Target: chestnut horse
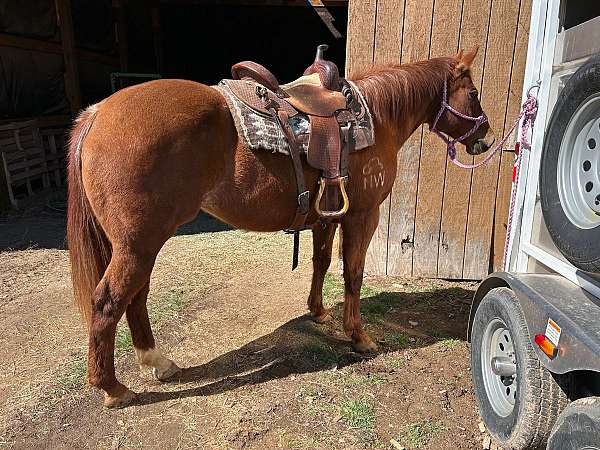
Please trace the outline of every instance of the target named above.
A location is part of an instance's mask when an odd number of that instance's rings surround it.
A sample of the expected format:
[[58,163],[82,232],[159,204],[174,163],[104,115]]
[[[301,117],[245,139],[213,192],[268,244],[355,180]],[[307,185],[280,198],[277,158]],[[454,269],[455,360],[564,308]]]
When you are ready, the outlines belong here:
[[[194,219],[202,210],[239,229],[270,232],[286,229],[296,213],[296,184],[289,156],[250,150],[238,135],[224,97],[212,87],[186,80],[162,79],[126,88],[81,112],[72,131],[69,152],[68,239],[75,299],[88,324],[88,382],[105,391],[105,407],[122,407],[134,400],[134,393],[116,379],[114,365],[115,334],[118,321],[125,313],[139,365],[151,367],[159,381],[172,377],[180,369],[156,348],[146,306],[150,277],[158,252],[180,225]],[[431,123],[439,110],[445,82],[447,86],[448,104],[469,117],[483,113],[469,71],[478,49],[469,53],[410,64],[371,67],[351,77],[365,97],[374,120],[376,144],[348,156],[350,209],[342,219],[345,292],[343,327],[358,352],[377,350],[375,344],[362,328],[359,304],[366,250],[378,223],[379,206],[391,191],[397,169],[397,152],[414,130],[424,123]],[[331,317],[322,302],[323,279],[330,262],[336,224],[320,225],[313,209],[307,223],[313,224],[313,274],[308,306],[313,319],[322,323]],[[454,138],[465,135],[474,125],[468,120],[445,110],[436,127]],[[488,149],[494,138],[486,122],[464,141],[468,154],[476,155]],[[305,179],[314,199],[319,172],[304,164]],[[376,164],[381,183],[370,184],[363,181],[363,168]]]

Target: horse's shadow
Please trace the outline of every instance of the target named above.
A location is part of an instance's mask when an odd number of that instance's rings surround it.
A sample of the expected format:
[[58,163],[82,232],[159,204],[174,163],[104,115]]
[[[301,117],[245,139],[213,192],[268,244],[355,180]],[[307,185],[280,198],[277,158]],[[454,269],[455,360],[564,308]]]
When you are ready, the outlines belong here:
[[[382,322],[374,326],[367,325],[372,335],[378,342],[380,350],[372,354],[359,354],[352,351],[350,342],[341,331],[340,319],[343,305],[338,303],[333,309],[334,322],[322,325],[314,323],[308,316],[300,316],[289,321],[272,332],[203,364],[182,369],[170,382],[184,385],[206,381],[203,385],[173,391],[155,392],[144,392],[137,395],[136,404],[142,405],[160,402],[172,399],[219,394],[247,385],[254,385],[291,375],[322,371],[335,367],[339,369],[387,353],[408,348],[415,348],[430,345],[441,339],[465,339],[468,316],[468,300],[472,295],[472,291],[454,288],[431,292],[407,294],[399,292],[385,292],[363,300],[363,316],[372,311],[390,311]],[[419,329],[412,328],[408,323],[411,306],[420,305]],[[431,301],[433,296],[451,300],[443,302]],[[408,339],[398,339],[397,336],[406,336]]]

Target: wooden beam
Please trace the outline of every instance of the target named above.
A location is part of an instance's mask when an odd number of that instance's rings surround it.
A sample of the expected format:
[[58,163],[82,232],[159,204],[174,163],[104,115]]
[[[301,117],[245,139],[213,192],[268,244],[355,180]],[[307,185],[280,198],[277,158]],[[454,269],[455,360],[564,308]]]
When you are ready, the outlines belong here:
[[75,115],[81,108],[81,96],[77,58],[75,51],[75,47],[70,0],[55,0],[58,24],[60,28],[62,47],[65,66],[65,85],[72,112]]
[[[28,38],[2,33],[0,33],[0,47],[9,47],[46,53],[63,54],[62,44],[50,42],[37,39]],[[118,60],[115,56],[101,54],[90,51],[80,49],[76,49],[76,55],[81,60],[91,61],[111,66],[118,67]]]
[[332,34],[336,39],[343,38],[342,34],[336,29],[333,23],[335,20],[324,4],[321,0],[308,0],[309,3]]

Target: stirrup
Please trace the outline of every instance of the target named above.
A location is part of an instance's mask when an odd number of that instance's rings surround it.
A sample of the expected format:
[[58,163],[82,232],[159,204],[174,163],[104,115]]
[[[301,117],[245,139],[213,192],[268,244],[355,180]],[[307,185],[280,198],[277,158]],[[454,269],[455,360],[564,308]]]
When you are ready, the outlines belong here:
[[[348,211],[349,205],[349,200],[345,189],[346,177],[339,177],[330,179],[328,178],[321,177],[319,181],[319,189],[315,203],[315,209],[318,215],[330,219],[336,219],[341,217]],[[321,200],[327,185],[338,185],[340,191],[342,196],[343,202],[341,209],[334,211],[321,211],[320,206]]]

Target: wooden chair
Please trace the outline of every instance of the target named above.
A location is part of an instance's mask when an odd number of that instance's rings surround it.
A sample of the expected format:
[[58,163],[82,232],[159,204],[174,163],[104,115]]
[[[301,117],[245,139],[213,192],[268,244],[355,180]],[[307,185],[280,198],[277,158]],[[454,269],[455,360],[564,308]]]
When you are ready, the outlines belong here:
[[63,128],[44,128],[40,129],[40,133],[43,147],[45,151],[46,162],[48,174],[54,182],[54,186],[61,187],[65,178],[66,162],[67,125]]
[[0,153],[10,201],[17,208],[17,201],[13,189],[20,186],[25,186],[29,196],[33,195],[32,181],[40,179],[44,188],[49,187],[49,181],[46,157],[41,138],[37,121],[17,122],[0,126]]

